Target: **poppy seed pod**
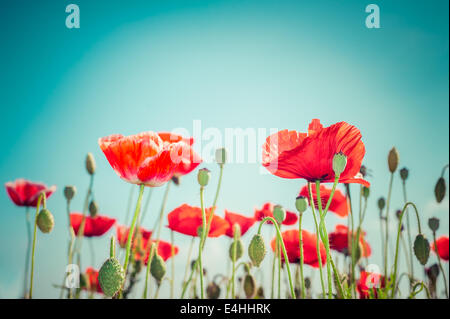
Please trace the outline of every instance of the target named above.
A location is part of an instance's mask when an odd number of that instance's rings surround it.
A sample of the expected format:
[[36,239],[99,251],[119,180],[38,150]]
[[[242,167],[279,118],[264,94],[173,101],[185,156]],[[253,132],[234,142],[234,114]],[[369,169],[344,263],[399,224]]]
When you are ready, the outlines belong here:
[[93,154],[89,152],[86,157],[86,169],[89,174],[92,175],[94,174],[96,169],[96,165],[95,160]]
[[280,205],[275,205],[273,209],[273,216],[276,221],[280,224],[285,220],[286,216],[286,212],[284,208]]
[[243,288],[246,296],[248,299],[252,299],[256,294],[256,282],[254,277],[250,274],[246,274],[244,278]]
[[263,238],[260,234],[256,234],[252,239],[249,245],[248,249],[248,253],[251,260],[253,264],[257,267],[260,265],[264,258],[266,253],[266,249],[265,244]]
[[381,211],[382,210],[386,207],[385,206],[386,203],[384,197],[380,197],[378,201],[378,207]]
[[[237,240],[232,242],[229,249],[229,256],[231,260],[236,260],[240,259],[243,255],[244,248],[243,243],[241,239],[239,239]],[[234,256],[234,249],[235,249],[234,247],[236,244],[236,255]]]
[[37,217],[37,224],[40,230],[44,233],[50,233],[52,230],[54,226],[54,218],[50,211],[47,209],[42,209],[39,213]]
[[435,188],[435,197],[437,202],[440,203],[444,199],[446,192],[446,188],[445,179],[442,177],[440,177],[437,182]]
[[125,279],[125,274],[123,269],[119,262],[116,258],[109,258],[103,264],[99,271],[98,280],[103,292],[107,296],[111,297],[117,293],[123,284]]
[[89,210],[90,216],[94,218],[95,217],[97,216],[98,212],[98,207],[97,203],[93,200],[89,203]]
[[431,281],[435,282],[438,276],[439,276],[440,270],[438,264],[433,264],[431,267],[427,268],[425,268],[425,272],[427,276]]
[[347,157],[341,152],[334,155],[332,164],[335,175],[339,175],[344,171],[347,164]]
[[401,169],[400,172],[400,176],[403,181],[407,181],[405,180],[407,179],[409,174],[409,170],[405,167]]
[[428,260],[430,252],[430,245],[428,241],[424,236],[423,234],[418,234],[415,239],[414,244],[414,252],[417,258],[422,265],[426,264]]
[[428,220],[428,222],[429,228],[434,232],[436,232],[439,228],[440,220],[437,218],[433,217]]
[[226,163],[227,159],[227,152],[225,148],[218,148],[215,153],[215,157],[216,161],[219,165],[224,165]]
[[69,185],[64,188],[64,195],[67,201],[68,201],[72,200],[76,193],[76,187],[71,185]]
[[369,197],[370,193],[370,188],[369,188],[365,186],[363,186],[362,190],[362,194],[365,199],[367,199]]
[[388,166],[391,173],[394,173],[396,170],[398,166],[399,160],[399,154],[396,148],[394,146],[390,151],[388,155]]
[[306,198],[307,197],[302,196],[298,196],[296,199],[295,204],[297,211],[301,214],[306,211],[306,210],[308,206],[308,202]]
[[214,282],[210,282],[212,283],[209,283],[206,289],[206,294],[208,299],[218,299],[220,295],[221,290],[219,286]]
[[151,262],[151,266],[150,271],[152,275],[158,283],[159,284],[160,284],[166,272],[166,265],[163,259],[159,254],[155,254]]
[[209,170],[207,168],[203,168],[198,171],[198,182],[200,186],[205,187],[208,183],[211,175]]
[[260,286],[257,290],[257,291],[256,295],[258,299],[263,299],[265,298],[264,294],[264,290],[262,286]]

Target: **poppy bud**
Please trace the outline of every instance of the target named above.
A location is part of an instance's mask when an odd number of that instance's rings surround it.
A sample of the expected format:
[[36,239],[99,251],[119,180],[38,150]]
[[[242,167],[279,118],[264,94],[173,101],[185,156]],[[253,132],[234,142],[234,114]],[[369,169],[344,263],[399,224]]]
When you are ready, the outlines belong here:
[[225,148],[217,148],[215,154],[216,162],[220,165],[224,165],[226,163],[227,159],[227,152]]
[[203,187],[207,185],[209,181],[211,175],[209,170],[207,168],[203,168],[198,171],[198,183]]
[[438,218],[432,217],[434,218],[430,218],[428,221],[429,228],[434,232],[436,232],[438,230],[439,226],[439,222],[440,222]]
[[47,209],[42,209],[39,213],[37,217],[37,224],[40,230],[44,233],[50,233],[52,230],[54,226],[54,218],[50,211]]
[[89,152],[86,157],[86,169],[89,174],[92,175],[94,174],[96,169],[96,165],[95,160],[92,153]]
[[159,254],[155,254],[151,262],[151,266],[150,271],[152,275],[158,283],[159,284],[160,284],[166,272],[166,265],[163,259]]
[[261,286],[257,289],[257,293],[256,294],[258,299],[263,299],[265,298],[264,294],[264,290],[262,286]]
[[280,224],[283,222],[286,217],[286,212],[284,208],[280,205],[275,205],[273,209],[273,216],[276,221]]
[[365,199],[367,199],[369,197],[370,193],[370,188],[369,188],[365,186],[363,186],[362,190],[362,194]]
[[173,176],[172,179],[173,183],[178,186],[180,183],[180,177],[176,176]]
[[248,299],[252,299],[256,294],[256,283],[255,279],[252,275],[248,274],[246,274],[244,278],[243,288],[246,296]]
[[[231,260],[236,260],[240,259],[243,255],[244,248],[243,243],[241,239],[239,239],[237,240],[232,242],[229,249],[229,256]],[[236,250],[236,255],[234,256],[234,250],[235,248]],[[233,247],[236,246],[236,248]],[[232,257],[236,257],[234,258]]]
[[399,154],[396,148],[394,146],[390,151],[388,155],[388,166],[391,173],[393,173],[396,171],[399,161]]
[[378,201],[378,208],[381,210],[383,210],[385,206],[386,203],[384,197],[380,197]]
[[433,264],[431,267],[427,268],[425,268],[425,272],[427,276],[431,281],[435,282],[438,276],[439,276],[440,270],[438,264]]
[[430,245],[427,239],[422,234],[418,234],[415,239],[414,244],[414,252],[417,258],[422,265],[426,264],[428,260],[430,252]]
[[122,267],[116,258],[109,258],[103,264],[99,271],[98,280],[103,292],[107,296],[111,297],[117,293],[124,283],[125,277],[124,271]]
[[298,196],[296,199],[295,205],[298,212],[301,214],[306,211],[307,207],[308,207],[308,203],[307,199],[303,196]]
[[402,212],[401,210],[396,210],[396,216],[399,220],[400,219]]
[[97,216],[98,211],[98,207],[97,203],[93,200],[89,203],[89,208],[90,216],[94,218],[95,217]]
[[64,189],[64,195],[67,201],[68,201],[72,200],[76,193],[76,187],[71,185],[70,186],[66,186]]
[[218,299],[220,295],[221,290],[220,287],[214,282],[210,282],[212,283],[209,283],[206,289],[207,298],[210,299]]
[[266,253],[266,249],[265,244],[263,238],[260,234],[256,234],[252,239],[249,245],[248,249],[248,253],[250,258],[252,262],[255,266],[259,267],[264,258]]
[[437,182],[435,188],[435,197],[438,203],[442,202],[443,198],[444,199],[446,192],[446,188],[445,179],[442,177],[440,177]]
[[347,164],[347,157],[341,152],[338,153],[334,155],[332,164],[335,175],[339,175],[344,171]]
[[303,280],[305,280],[305,288],[307,289],[311,288],[311,281],[309,277],[307,277]]
[[400,176],[403,181],[407,181],[405,180],[407,179],[409,174],[409,170],[405,167],[401,169],[400,172]]

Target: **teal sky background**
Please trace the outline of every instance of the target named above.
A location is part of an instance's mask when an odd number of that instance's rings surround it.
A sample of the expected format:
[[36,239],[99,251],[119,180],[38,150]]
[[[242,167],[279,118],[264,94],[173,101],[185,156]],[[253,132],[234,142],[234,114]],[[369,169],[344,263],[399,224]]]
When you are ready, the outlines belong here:
[[[448,1],[270,1],[266,0],[190,1],[2,1],[0,12],[0,69],[1,133],[0,179],[3,183],[21,177],[59,187],[47,203],[55,217],[56,227],[50,235],[38,234],[36,260],[35,297],[54,298],[60,294],[51,284],[61,284],[65,266],[68,236],[63,187],[68,184],[76,185],[78,191],[72,209],[80,211],[88,183],[83,161],[87,152],[93,152],[98,166],[94,189],[101,213],[116,217],[122,223],[131,186],[118,178],[99,149],[96,139],[113,133],[132,134],[147,130],[166,131],[181,127],[192,131],[193,120],[201,120],[203,128],[218,128],[223,134],[226,128],[273,128],[305,131],[310,120],[317,117],[326,126],[343,120],[361,129],[366,149],[364,164],[372,170],[369,206],[364,226],[374,253],[368,262],[381,266],[381,248],[376,200],[387,193],[388,184],[387,153],[395,145],[400,152],[400,166],[411,169],[407,185],[409,199],[417,204],[427,237],[431,236],[427,226],[428,217],[435,216],[442,220],[438,235],[448,234],[449,202],[448,195],[441,204],[434,203],[433,188],[443,166],[449,162],[449,84]],[[260,173],[260,163],[226,165],[218,212],[222,216],[224,208],[251,216],[254,208],[269,200],[293,210],[295,197],[305,181],[288,180]],[[15,207],[3,190],[0,194],[0,298],[16,298],[21,294],[26,240],[24,209]],[[199,192],[194,173],[182,179],[182,186],[170,189],[168,212],[184,202],[199,206]],[[226,271],[227,239],[221,238],[208,243],[205,267],[213,274]],[[181,251],[176,258],[177,284],[183,277],[189,239],[177,234],[175,240]],[[374,2],[380,7],[381,29],[366,29],[365,6]],[[65,7],[72,2],[80,6],[81,29],[67,29]],[[95,256],[94,267],[99,268],[108,254],[108,234],[94,242]],[[164,189],[156,188],[144,226],[151,227],[159,210]],[[211,184],[206,191],[206,201],[211,205],[218,176],[218,166],[214,163],[202,165],[212,170]],[[397,173],[395,177],[391,214],[403,204],[400,179]],[[89,244],[83,246],[83,266],[90,264]],[[262,264],[267,289],[271,257]],[[330,232],[337,222],[347,222],[330,215],[327,225]],[[306,229],[313,231],[313,218],[308,214],[304,221]],[[162,238],[168,241],[170,233],[164,228]],[[422,276],[422,268],[416,262],[415,271]],[[167,296],[167,281],[160,294]],[[401,270],[406,267],[401,254]],[[432,254],[429,264],[437,261]],[[251,233],[243,238],[248,243]]]

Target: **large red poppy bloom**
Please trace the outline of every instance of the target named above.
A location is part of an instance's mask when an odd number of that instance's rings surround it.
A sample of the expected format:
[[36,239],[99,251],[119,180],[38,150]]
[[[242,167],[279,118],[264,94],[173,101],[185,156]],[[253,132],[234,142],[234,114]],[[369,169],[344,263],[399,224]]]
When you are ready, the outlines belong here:
[[36,207],[39,196],[43,191],[48,199],[56,189],[55,185],[48,187],[42,183],[33,182],[23,179],[18,179],[13,182],[9,182],[5,183],[5,187],[8,194],[10,198],[17,206]]
[[[341,253],[345,255],[349,255],[349,242],[350,236],[348,227],[344,225],[338,224],[335,228],[334,232],[329,233],[329,238],[330,248]],[[364,237],[366,233],[361,231],[359,241],[362,248],[362,257],[371,257],[371,246],[366,242]],[[354,233],[353,236],[356,237],[356,233]]]
[[365,147],[361,139],[361,133],[356,127],[344,122],[340,122],[325,128],[323,126],[318,119],[315,119],[309,124],[308,133],[284,130],[269,136],[263,146],[263,160],[262,165],[268,169],[271,173],[279,177],[292,179],[299,178],[303,178],[310,182],[314,182],[319,179],[322,182],[334,182],[335,176],[333,169],[332,162],[335,154],[342,153],[347,156],[347,164],[345,169],[340,176],[339,182],[344,183],[359,183],[369,187],[369,183],[363,179],[359,173],[362,161],[365,154]]
[[124,136],[117,134],[105,137],[99,139],[98,142],[108,161],[117,174],[127,182],[140,185],[141,184],[152,187],[161,186],[173,177],[183,158],[187,144],[182,141],[174,143],[164,142],[157,133],[151,132],[145,132],[136,135]]
[[[120,225],[116,225],[116,234],[118,243],[121,248],[125,248],[128,240],[128,237],[130,228],[126,226]],[[140,234],[142,238],[146,240],[150,238],[152,234],[152,231],[147,230],[141,227],[139,229]]]
[[[346,196],[338,189],[336,189],[333,197],[329,207],[329,211],[336,213],[339,217],[343,217],[347,216],[349,211]],[[327,188],[326,186],[321,184],[320,187],[320,196],[323,210],[325,208],[327,203],[330,197],[332,188]],[[312,185],[311,187],[311,191],[314,203],[316,208],[318,208],[318,200],[317,196],[316,187]],[[308,187],[305,185],[300,191],[299,195],[304,197],[308,199],[308,202],[310,202],[309,198]]]
[[[86,237],[96,237],[101,236],[107,232],[115,223],[116,219],[107,216],[97,215],[96,217],[86,216],[85,218],[85,222],[83,235]],[[73,229],[77,236],[83,218],[83,214],[79,213],[70,213],[70,222]]]
[[[171,211],[168,215],[169,228],[174,231],[187,235],[194,236],[198,236],[198,228],[202,226],[202,212],[200,207],[195,207],[184,204]],[[225,234],[229,226],[228,222],[222,218],[216,215],[213,215],[212,219],[209,232],[208,237],[218,237]],[[212,207],[206,209],[205,212],[207,220],[212,212]]]
[[241,234],[243,236],[256,221],[254,217],[249,217],[242,215],[230,212],[230,211],[225,210],[225,219],[229,224],[229,226],[225,234],[226,236],[230,237],[234,237],[233,225],[237,224],[240,226]]
[[385,287],[385,278],[381,274],[375,273],[370,273],[365,271],[361,271],[359,280],[357,284],[357,289],[361,299],[369,299],[372,292],[374,298],[377,298],[378,296],[377,290]]
[[[103,293],[102,289],[99,283],[98,276],[99,276],[99,272],[92,267],[88,267],[85,271],[89,285],[89,291],[100,293]],[[84,289],[86,289],[85,286]]]
[[[268,202],[263,205],[261,209],[259,209],[255,208],[254,214],[254,218],[259,221],[263,220],[266,217],[273,217],[273,210],[275,205],[272,203]],[[289,211],[286,210],[286,216],[283,222],[281,223],[284,225],[294,225],[297,221],[298,218],[296,213]],[[269,221],[265,222],[268,224],[273,224]]]
[[[306,230],[302,230],[303,252],[304,259],[304,263],[313,267],[318,268],[319,266],[319,262],[317,254],[316,243],[317,238],[315,234],[310,233]],[[282,236],[288,257],[289,263],[296,263],[300,261],[299,231],[295,229],[293,230],[289,230],[282,232]],[[324,246],[322,242],[319,243],[321,258],[322,266],[326,265],[326,251]],[[271,242],[271,246],[273,251],[275,251],[276,243],[276,237]],[[281,255],[282,261],[284,261],[284,255],[282,252]]]
[[447,236],[442,236],[436,240],[437,248],[436,250],[436,247],[434,243],[432,243],[431,247],[434,252],[438,252],[437,253],[442,260],[449,261],[449,237]]

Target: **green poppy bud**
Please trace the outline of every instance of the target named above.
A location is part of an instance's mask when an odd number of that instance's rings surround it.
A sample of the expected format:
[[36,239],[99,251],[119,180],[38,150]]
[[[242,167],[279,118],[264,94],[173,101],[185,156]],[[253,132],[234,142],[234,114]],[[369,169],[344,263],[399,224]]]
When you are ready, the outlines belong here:
[[218,148],[215,153],[216,162],[220,165],[224,165],[226,163],[227,159],[227,152],[225,148]]
[[400,172],[400,176],[403,181],[407,181],[405,180],[407,179],[409,174],[409,170],[405,167],[401,169]]
[[160,284],[166,272],[166,265],[163,259],[159,254],[155,254],[151,262],[151,266],[150,271],[152,275],[158,283],[159,284]]
[[205,187],[208,183],[210,179],[211,173],[210,175],[210,170],[206,169],[208,168],[203,168],[198,171],[198,182],[200,186]]
[[245,294],[248,299],[253,299],[256,294],[256,282],[254,277],[250,274],[246,274],[244,278],[243,287]]
[[96,169],[96,165],[95,160],[93,154],[89,152],[86,157],[86,169],[89,174],[92,175],[94,174]]
[[434,232],[436,232],[439,228],[440,220],[437,218],[433,218],[435,217],[431,218],[428,221],[429,228]]
[[283,222],[286,217],[286,212],[284,208],[280,205],[275,205],[273,209],[273,216],[276,221],[280,224]]
[[54,226],[54,218],[50,211],[47,209],[42,209],[39,213],[37,217],[37,224],[40,230],[44,233],[50,233],[52,230]]
[[430,245],[428,241],[424,236],[423,234],[418,234],[415,239],[414,244],[414,252],[417,258],[422,265],[426,264],[428,260],[430,252]]
[[90,216],[94,218],[95,217],[97,216],[98,212],[98,205],[93,199],[89,204],[89,208]]
[[252,239],[249,245],[248,249],[248,253],[251,260],[253,264],[257,267],[260,265],[264,258],[266,253],[266,249],[265,244],[263,238],[260,234],[256,234]]
[[363,186],[362,190],[362,194],[365,199],[367,199],[369,197],[370,193],[370,188],[369,188],[365,186]]
[[380,197],[378,201],[378,208],[381,210],[383,210],[385,206],[386,203],[384,197]]
[[99,271],[98,280],[104,294],[107,296],[111,297],[115,295],[123,285],[125,278],[125,274],[123,269],[118,260],[114,258],[109,258],[103,264]]
[[219,286],[214,282],[210,282],[212,283],[209,283],[206,289],[206,294],[208,299],[218,299],[220,295],[221,290]]
[[347,157],[341,152],[334,155],[332,164],[335,175],[339,175],[344,171],[347,164]]
[[295,204],[297,211],[301,214],[306,211],[306,210],[308,206],[308,200],[303,196],[298,196],[296,199]]
[[72,200],[76,193],[76,187],[71,185],[64,187],[64,195],[67,201],[68,201]]
[[435,188],[435,197],[437,202],[440,203],[444,199],[446,192],[446,188],[445,179],[442,177],[440,177],[437,182]]
[[243,243],[241,239],[239,239],[237,240],[232,242],[229,248],[229,256],[231,260],[233,260],[234,252],[234,247],[236,244],[236,252],[235,261],[239,259],[243,256],[244,247]]
[[388,166],[391,173],[394,173],[396,170],[398,166],[399,160],[399,154],[396,148],[394,146],[390,151],[388,155]]

